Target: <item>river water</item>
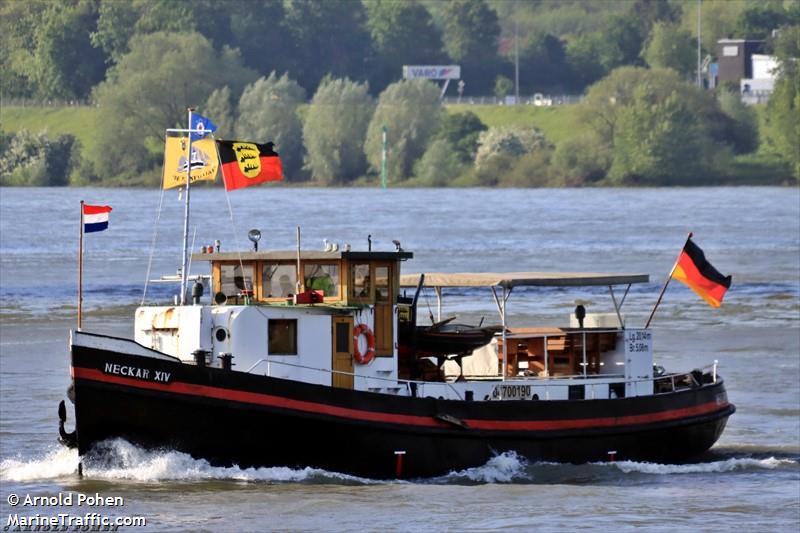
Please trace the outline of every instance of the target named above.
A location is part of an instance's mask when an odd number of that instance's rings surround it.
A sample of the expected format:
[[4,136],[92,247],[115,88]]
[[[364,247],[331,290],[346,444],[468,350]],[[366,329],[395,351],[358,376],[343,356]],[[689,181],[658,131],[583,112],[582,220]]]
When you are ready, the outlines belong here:
[[[57,406],[69,382],[67,336],[75,321],[79,200],[113,206],[109,231],[86,235],[84,329],[131,337],[133,311],[140,302],[171,301],[174,286],[150,283],[144,296],[145,279],[175,273],[181,251],[182,205],[174,191],[106,189],[0,189],[0,522],[5,526],[10,515],[100,514],[145,517],[147,526],[122,528],[129,531],[344,531],[365,530],[460,531],[598,529],[797,531],[800,522],[800,190],[791,188],[602,189],[536,190],[291,189],[265,186],[226,194],[220,189],[194,189],[190,233],[196,250],[220,238],[223,251],[247,247],[247,229],[262,230],[261,249],[294,249],[296,226],[301,226],[304,249],[322,249],[323,238],[363,249],[370,234],[375,249],[394,249],[393,238],[416,256],[404,265],[404,272],[558,270],[650,273],[651,283],[632,288],[622,308],[628,325],[643,325],[689,230],[715,267],[734,278],[722,308],[713,310],[680,283],[671,283],[653,322],[656,360],[670,371],[688,370],[718,360],[730,400],[738,406],[718,444],[694,463],[677,465],[628,462],[569,465],[529,462],[507,453],[480,467],[428,480],[377,482],[314,469],[214,467],[172,450],[144,451],[122,440],[108,443],[108,461],[86,466],[84,479],[76,477],[77,454],[57,445]],[[577,302],[593,313],[613,310],[607,290],[517,289],[509,302],[510,324],[563,325]],[[498,321],[490,292],[465,290],[445,293],[443,316],[459,315],[459,322]],[[123,498],[124,506],[69,507],[9,505],[9,496],[50,496],[69,492]],[[421,316],[435,310],[435,295],[423,296]]]

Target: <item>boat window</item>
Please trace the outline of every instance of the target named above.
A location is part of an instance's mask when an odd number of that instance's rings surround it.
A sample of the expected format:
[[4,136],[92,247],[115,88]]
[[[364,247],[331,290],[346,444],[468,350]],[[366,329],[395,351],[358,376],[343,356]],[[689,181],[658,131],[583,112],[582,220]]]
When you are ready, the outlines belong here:
[[581,400],[585,399],[585,386],[581,384],[582,385],[568,385],[568,400]]
[[269,355],[297,355],[297,319],[268,319],[268,351]]
[[336,322],[335,326],[336,330],[335,334],[336,350],[337,353],[350,353],[350,339],[352,336],[350,329],[352,325],[348,322]]
[[220,267],[220,291],[227,296],[236,296],[248,293],[252,293],[253,287],[253,265],[245,265],[243,270],[241,264],[222,264]]
[[338,297],[340,281],[339,278],[339,265],[335,263],[327,264],[328,263],[312,264],[308,263],[304,265],[304,284],[306,290],[322,290],[325,297]]
[[263,298],[288,298],[294,295],[296,289],[297,273],[296,266],[291,264],[283,264],[265,263],[262,268]]
[[381,302],[386,302],[390,301],[391,297],[389,289],[389,267],[383,266],[379,266],[375,268],[375,279],[376,301]]
[[351,297],[366,299],[370,297],[371,288],[370,271],[370,264],[355,264],[351,266]]

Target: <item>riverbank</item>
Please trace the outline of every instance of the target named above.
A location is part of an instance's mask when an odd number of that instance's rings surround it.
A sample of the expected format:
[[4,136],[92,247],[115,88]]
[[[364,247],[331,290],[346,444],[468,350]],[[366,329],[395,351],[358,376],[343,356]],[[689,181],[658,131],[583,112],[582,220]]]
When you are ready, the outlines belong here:
[[[5,134],[12,134],[24,129],[33,134],[43,133],[52,138],[62,135],[70,135],[77,139],[80,154],[93,153],[99,140],[96,125],[100,110],[94,106],[42,107],[3,107],[2,112],[2,129]],[[448,114],[472,112],[488,127],[515,127],[536,128],[543,133],[548,142],[558,145],[580,136],[584,131],[578,117],[578,108],[575,104],[551,107],[455,104],[448,104],[445,108]],[[793,177],[791,166],[763,145],[756,152],[734,156],[726,168],[720,168],[714,175],[698,176],[694,185],[701,186],[750,185],[780,185],[797,186],[797,180]],[[155,171],[124,179],[103,179],[90,185],[112,187],[138,187],[157,186],[160,180],[160,171]],[[546,180],[533,180],[529,183],[506,182],[499,180],[494,186],[504,187],[515,186],[564,186],[570,183],[550,183]],[[380,182],[376,176],[366,176],[351,182],[352,186],[372,186]],[[764,106],[753,106],[759,117],[759,131],[767,128]],[[412,186],[416,187],[432,185],[423,181],[412,179],[404,183],[391,183],[392,187]],[[473,186],[481,184],[461,179],[448,184],[436,183],[437,186]],[[284,185],[295,186],[320,186],[316,182],[288,180]],[[614,186],[604,180],[594,183],[581,183],[581,186]],[[89,184],[77,179],[70,185],[84,185]]]

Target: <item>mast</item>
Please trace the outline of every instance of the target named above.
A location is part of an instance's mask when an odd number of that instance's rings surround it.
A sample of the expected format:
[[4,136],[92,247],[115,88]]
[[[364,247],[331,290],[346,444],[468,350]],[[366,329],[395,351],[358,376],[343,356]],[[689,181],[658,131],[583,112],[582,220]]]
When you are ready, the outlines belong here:
[[78,293],[77,324],[77,329],[80,331],[82,327],[82,309],[83,293],[82,289],[83,279],[83,248],[84,226],[84,200],[80,200],[80,229],[78,262],[79,266]]
[[184,227],[183,238],[183,246],[181,276],[181,283],[180,306],[185,305],[186,294],[187,290],[188,264],[188,238],[189,226],[190,204],[190,192],[191,170],[192,163],[191,159],[192,137],[192,116],[193,108],[188,108],[188,127],[189,131],[187,153],[187,178],[185,192]]

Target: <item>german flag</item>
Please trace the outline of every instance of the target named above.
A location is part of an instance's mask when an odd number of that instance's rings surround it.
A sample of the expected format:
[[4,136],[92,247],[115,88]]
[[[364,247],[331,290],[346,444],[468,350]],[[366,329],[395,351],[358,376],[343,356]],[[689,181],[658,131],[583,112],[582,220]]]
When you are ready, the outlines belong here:
[[216,141],[220,157],[220,163],[226,190],[229,191],[270,181],[278,181],[283,179],[282,166],[278,153],[274,151],[272,141],[265,144],[259,144],[236,141]]
[[727,290],[731,284],[731,276],[724,276],[707,261],[703,252],[697,245],[693,243],[690,236],[687,241],[673,271],[672,278],[679,280],[691,288],[712,307],[719,307]]

